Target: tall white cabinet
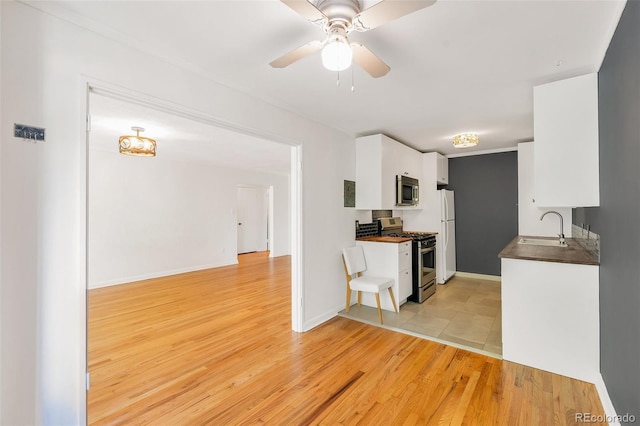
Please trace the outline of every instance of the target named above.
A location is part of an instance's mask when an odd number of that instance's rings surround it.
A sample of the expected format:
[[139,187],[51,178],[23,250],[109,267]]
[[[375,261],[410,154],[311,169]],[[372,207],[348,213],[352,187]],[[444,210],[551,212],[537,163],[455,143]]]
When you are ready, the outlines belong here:
[[437,184],[442,185],[446,185],[449,183],[448,176],[449,176],[448,171],[448,158],[443,155],[439,153],[429,153],[431,154],[435,154],[436,162],[436,171],[437,173],[436,178]]
[[597,72],[534,87],[534,132],[535,144],[534,159],[536,204],[540,207],[578,207],[599,206],[598,92]]

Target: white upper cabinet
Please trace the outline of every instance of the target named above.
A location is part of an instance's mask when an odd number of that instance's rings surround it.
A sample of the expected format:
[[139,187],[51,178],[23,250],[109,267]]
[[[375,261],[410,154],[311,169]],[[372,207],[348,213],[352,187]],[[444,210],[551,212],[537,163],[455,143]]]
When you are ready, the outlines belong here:
[[441,154],[437,153],[437,183],[443,185],[448,184],[448,158]]
[[534,87],[534,137],[535,141],[534,158],[535,198],[537,207],[586,207],[599,205],[598,98],[598,88],[597,73],[595,73]]
[[448,158],[437,152],[423,153],[423,168],[424,166],[423,174],[425,178],[425,184],[434,188],[438,185],[444,185],[448,184]]
[[382,134],[356,138],[356,208],[368,210],[411,208],[417,207],[396,207],[396,175],[403,175],[418,179],[422,179],[422,164],[421,153]]

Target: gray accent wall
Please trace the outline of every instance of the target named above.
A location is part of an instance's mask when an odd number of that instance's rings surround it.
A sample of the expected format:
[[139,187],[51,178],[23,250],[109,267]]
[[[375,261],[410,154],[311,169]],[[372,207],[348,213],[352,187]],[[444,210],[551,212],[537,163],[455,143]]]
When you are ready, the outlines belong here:
[[454,190],[456,222],[456,253],[457,271],[491,275],[501,275],[501,264],[497,254],[518,234],[518,212],[517,207],[518,189],[517,151],[501,153],[449,158],[449,185],[445,188]]
[[599,72],[599,114],[600,208],[578,209],[574,210],[574,225],[589,224],[592,230],[601,236],[600,297],[601,372],[610,397],[618,415],[633,414],[637,422],[640,417],[640,64],[640,1],[628,0],[624,11]]

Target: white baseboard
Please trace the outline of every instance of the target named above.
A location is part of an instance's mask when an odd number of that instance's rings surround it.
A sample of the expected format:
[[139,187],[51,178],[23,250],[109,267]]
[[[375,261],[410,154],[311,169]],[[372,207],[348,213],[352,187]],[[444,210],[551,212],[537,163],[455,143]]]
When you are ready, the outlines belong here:
[[618,417],[616,411],[610,398],[604,381],[602,375],[598,374],[595,381],[595,386],[603,407],[605,415],[609,421],[609,425],[620,426],[621,423],[618,421]]
[[201,265],[190,267],[156,272],[121,278],[93,283],[88,283],[88,288],[91,289],[111,286],[131,283],[133,282],[163,277],[202,270],[231,265],[239,263],[237,261],[230,263]]
[[339,306],[334,308],[334,309],[321,314],[303,323],[303,332],[308,331],[329,320],[337,316],[337,313],[344,309],[344,305]]
[[464,278],[470,278],[487,280],[494,281],[501,281],[501,276],[491,275],[473,273],[465,272],[459,272],[459,271],[455,273],[455,277],[456,276]]

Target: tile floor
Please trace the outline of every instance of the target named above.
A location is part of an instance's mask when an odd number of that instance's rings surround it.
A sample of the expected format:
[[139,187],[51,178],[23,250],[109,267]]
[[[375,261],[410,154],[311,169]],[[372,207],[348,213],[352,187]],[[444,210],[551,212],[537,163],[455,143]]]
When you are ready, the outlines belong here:
[[[437,286],[436,293],[422,304],[407,302],[401,306],[399,314],[383,310],[383,319],[385,328],[394,329],[434,340],[440,341],[495,356],[502,356],[501,331],[501,282],[495,281],[455,276],[445,284]],[[348,313],[341,311],[339,315],[379,326],[376,308],[353,305]]]

